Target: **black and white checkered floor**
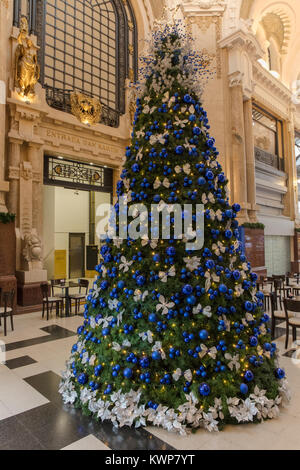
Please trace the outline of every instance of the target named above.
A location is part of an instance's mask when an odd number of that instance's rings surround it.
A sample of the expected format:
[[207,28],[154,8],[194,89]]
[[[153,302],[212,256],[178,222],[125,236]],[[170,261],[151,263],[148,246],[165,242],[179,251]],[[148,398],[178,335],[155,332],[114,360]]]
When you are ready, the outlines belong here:
[[110,423],[98,423],[84,416],[72,407],[64,406],[57,391],[61,372],[68,357],[75,338],[77,328],[82,322],[82,318],[78,317],[58,319],[54,317],[48,322],[41,319],[41,314],[34,313],[15,317],[15,332],[9,332],[5,339],[0,327],[0,342],[4,341],[6,345],[6,365],[0,365],[0,450],[56,449],[77,450],[197,450],[300,449],[300,360],[296,360],[291,340],[289,351],[284,351],[284,329],[277,328],[277,342],[281,355],[281,365],[286,369],[292,393],[292,401],[278,419],[269,421],[259,425],[251,424],[236,426],[227,426],[224,432],[210,434],[204,429],[185,437],[152,427],[141,429],[114,429]]

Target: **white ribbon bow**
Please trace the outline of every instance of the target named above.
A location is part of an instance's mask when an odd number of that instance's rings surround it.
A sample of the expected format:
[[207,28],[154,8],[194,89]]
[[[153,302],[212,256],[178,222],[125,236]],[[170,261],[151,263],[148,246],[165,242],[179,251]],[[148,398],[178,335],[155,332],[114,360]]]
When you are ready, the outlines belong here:
[[166,283],[169,276],[170,277],[175,277],[176,275],[176,271],[174,266],[172,266],[168,272],[159,272],[159,277],[161,281],[161,282]]
[[146,290],[143,294],[140,290],[136,289],[138,290],[135,290],[134,295],[134,301],[137,302],[141,301],[144,302],[145,298],[148,296],[149,292],[147,291]]
[[153,342],[153,338],[154,334],[149,330],[146,332],[140,333],[139,336],[143,341],[148,341],[151,345]]
[[173,374],[172,376],[175,382],[177,382],[180,378],[182,375],[182,371],[179,367]]
[[125,257],[123,255],[121,258],[121,262],[122,262],[119,267],[120,270],[123,270],[124,273],[129,271],[130,266],[133,264],[133,261],[127,261]]
[[160,303],[156,305],[156,310],[158,313],[161,309],[162,311],[162,315],[167,315],[170,309],[175,306],[175,304],[174,302],[170,302],[167,300],[166,300],[164,296],[160,295],[159,300]]
[[225,354],[225,358],[229,361],[228,366],[230,370],[233,370],[234,368],[235,367],[237,371],[239,370],[241,366],[239,360],[239,356],[238,354],[233,356],[231,354],[227,353]]
[[159,178],[160,177],[157,177],[153,185],[153,188],[156,189],[158,189],[162,184],[165,188],[169,188],[170,187],[170,183],[168,179],[169,178],[165,178],[162,183]]
[[211,358],[215,359],[217,355],[218,350],[217,352],[216,346],[210,349],[208,349],[205,345],[201,344],[201,353],[200,351],[199,356],[201,359],[207,355],[209,355]]

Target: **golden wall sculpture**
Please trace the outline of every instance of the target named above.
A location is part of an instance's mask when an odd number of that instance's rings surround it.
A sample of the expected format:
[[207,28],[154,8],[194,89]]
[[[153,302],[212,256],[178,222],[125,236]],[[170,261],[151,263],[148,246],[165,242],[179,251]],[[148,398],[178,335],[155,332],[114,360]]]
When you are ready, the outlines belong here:
[[20,32],[18,38],[18,44],[15,55],[15,85],[21,95],[28,98],[35,96],[35,86],[40,77],[40,68],[37,57],[37,50],[29,36],[27,17],[22,17],[20,23]]
[[92,125],[99,123],[101,119],[102,113],[102,106],[99,100],[95,98],[92,98],[84,94],[77,92],[73,92],[71,95],[71,109],[73,114],[80,122],[85,124]]

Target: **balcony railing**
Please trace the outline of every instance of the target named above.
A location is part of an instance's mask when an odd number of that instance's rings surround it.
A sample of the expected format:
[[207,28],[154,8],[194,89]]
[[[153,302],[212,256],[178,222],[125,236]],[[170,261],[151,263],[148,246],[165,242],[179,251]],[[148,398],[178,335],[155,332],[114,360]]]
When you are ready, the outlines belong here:
[[280,158],[276,155],[270,153],[260,148],[256,147],[254,147],[256,161],[261,162],[274,168],[281,171],[284,171],[284,162],[282,158]]
[[[46,99],[49,106],[58,110],[72,114],[71,113],[71,90],[66,90],[60,89],[44,85],[46,92]],[[101,118],[100,123],[110,127],[114,127],[115,128],[119,127],[119,122],[120,114],[118,111],[114,110],[103,104],[102,105],[102,114]]]

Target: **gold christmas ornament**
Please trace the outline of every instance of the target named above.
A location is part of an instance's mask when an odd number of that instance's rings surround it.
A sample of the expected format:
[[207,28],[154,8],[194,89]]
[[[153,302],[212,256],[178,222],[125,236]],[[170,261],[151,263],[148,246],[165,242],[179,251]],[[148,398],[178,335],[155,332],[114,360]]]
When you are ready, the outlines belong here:
[[28,98],[34,97],[35,93],[34,88],[40,77],[40,68],[37,57],[37,49],[29,37],[28,22],[26,17],[22,17],[20,23],[20,32],[18,38],[18,44],[15,55],[15,87],[18,89],[21,96]]
[[73,114],[81,123],[90,125],[94,125],[100,122],[102,114],[102,106],[99,100],[95,98],[92,98],[84,94],[77,92],[73,92],[71,95],[71,109]]

